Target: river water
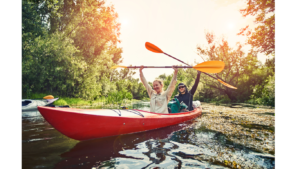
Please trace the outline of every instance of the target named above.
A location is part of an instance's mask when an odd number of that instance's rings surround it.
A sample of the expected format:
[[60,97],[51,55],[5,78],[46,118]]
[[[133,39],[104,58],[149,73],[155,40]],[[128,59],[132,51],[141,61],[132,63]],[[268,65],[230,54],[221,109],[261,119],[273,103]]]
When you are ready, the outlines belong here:
[[[139,133],[116,136],[85,141],[79,141],[68,138],[55,129],[42,117],[38,111],[32,111],[30,112],[22,112],[22,169],[29,169],[41,168],[46,169],[87,169],[110,168],[134,169],[147,168],[229,168],[242,167],[233,165],[225,165],[217,160],[201,157],[210,156],[217,156],[216,152],[212,151],[210,147],[215,146],[221,151],[229,149],[234,150],[233,156],[242,157],[240,163],[245,164],[249,162],[255,162],[255,167],[249,165],[249,168],[273,168],[275,165],[275,157],[261,153],[257,150],[248,148],[228,140],[226,136],[219,132],[214,131],[201,126],[201,117],[188,122],[159,129]],[[138,104],[139,108],[145,110],[149,110],[149,105],[145,104]]]

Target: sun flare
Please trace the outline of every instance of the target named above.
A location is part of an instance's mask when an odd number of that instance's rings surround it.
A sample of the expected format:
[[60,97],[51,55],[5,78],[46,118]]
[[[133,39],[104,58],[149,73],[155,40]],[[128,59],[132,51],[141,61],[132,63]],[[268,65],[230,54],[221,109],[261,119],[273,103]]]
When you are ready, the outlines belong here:
[[121,25],[126,26],[128,25],[128,20],[127,19],[123,19],[121,20],[120,21]]
[[228,23],[227,26],[228,29],[232,29],[236,26],[232,23]]

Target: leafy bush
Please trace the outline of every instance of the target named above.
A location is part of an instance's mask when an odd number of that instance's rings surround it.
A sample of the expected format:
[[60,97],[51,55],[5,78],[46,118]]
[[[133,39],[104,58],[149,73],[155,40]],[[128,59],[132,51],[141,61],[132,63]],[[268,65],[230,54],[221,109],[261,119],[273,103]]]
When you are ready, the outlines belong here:
[[63,98],[68,104],[69,105],[83,106],[84,105],[90,105],[90,101],[85,100],[78,98]]
[[222,99],[218,101],[221,103],[230,103],[231,101],[227,95],[222,95],[224,96],[220,98]]
[[108,94],[107,101],[108,104],[116,104],[116,103],[120,104],[125,100],[123,99],[130,100],[133,98],[133,97],[131,93],[124,89],[120,90],[122,91],[114,92],[112,92]]
[[66,101],[64,99],[60,99],[56,101],[52,104],[59,106],[68,105]]
[[266,85],[264,86],[256,85],[253,90],[253,94],[249,97],[252,98],[248,100],[247,103],[263,105],[275,106],[275,76],[269,76],[267,80],[266,81]]

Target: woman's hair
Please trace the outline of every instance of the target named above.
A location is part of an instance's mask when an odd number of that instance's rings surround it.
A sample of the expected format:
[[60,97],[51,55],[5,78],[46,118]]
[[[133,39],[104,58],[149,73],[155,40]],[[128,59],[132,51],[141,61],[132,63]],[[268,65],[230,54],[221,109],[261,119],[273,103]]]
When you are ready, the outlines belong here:
[[156,79],[152,82],[154,83],[156,81],[162,85],[163,88],[164,84],[162,79],[161,79]]

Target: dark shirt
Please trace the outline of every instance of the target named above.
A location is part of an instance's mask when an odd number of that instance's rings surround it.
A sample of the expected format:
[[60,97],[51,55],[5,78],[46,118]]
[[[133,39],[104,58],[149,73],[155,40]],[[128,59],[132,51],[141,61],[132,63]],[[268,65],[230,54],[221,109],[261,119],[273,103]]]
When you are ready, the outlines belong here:
[[197,76],[194,84],[191,90],[189,92],[186,86],[185,87],[185,92],[186,90],[185,94],[181,94],[178,89],[177,87],[177,89],[179,93],[179,94],[174,97],[179,100],[180,104],[182,101],[188,106],[188,110],[191,111],[193,110],[192,101],[193,103],[193,96],[198,86],[201,72],[199,71],[197,71]]

